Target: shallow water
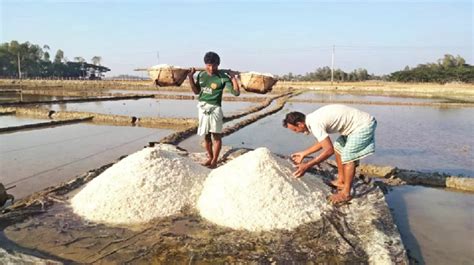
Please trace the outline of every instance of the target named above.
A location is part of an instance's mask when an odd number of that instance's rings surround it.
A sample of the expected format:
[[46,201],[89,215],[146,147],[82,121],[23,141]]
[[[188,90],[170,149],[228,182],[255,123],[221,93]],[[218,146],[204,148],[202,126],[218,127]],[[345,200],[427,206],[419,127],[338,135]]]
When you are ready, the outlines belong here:
[[[441,108],[406,106],[384,106],[362,105],[350,105],[374,115],[378,122],[376,133],[376,154],[361,160],[366,163],[396,166],[402,168],[430,172],[437,171],[452,174],[463,174],[469,176],[474,176],[473,160],[474,154],[474,140],[472,133],[474,126],[474,108]],[[287,113],[291,111],[300,111],[304,113],[309,113],[324,105],[309,103],[287,103],[284,109],[276,114],[263,119],[225,138],[224,144],[242,147],[256,148],[262,146],[268,147],[274,152],[288,155],[306,148],[316,141],[312,135],[303,135],[294,133],[287,129],[282,127],[282,121]],[[338,136],[332,136],[333,141]],[[272,132],[270,137],[268,132]]]
[[[189,118],[197,118],[198,113],[196,100],[177,100],[146,98],[145,99],[108,101],[101,101],[78,103],[54,104],[50,105],[52,110],[93,112],[105,114],[125,115],[129,116],[144,117]],[[255,104],[250,102],[223,102],[222,107],[224,115],[228,115],[240,112]]]
[[386,102],[445,102],[448,101],[444,99],[428,98],[417,98],[407,97],[385,96],[372,96],[352,94],[348,94],[346,93],[342,94],[326,93],[309,91],[294,97],[293,99],[298,99],[321,100],[325,100],[329,101],[334,100],[360,101]]
[[[158,88],[155,90],[132,90],[118,89],[114,89],[106,91],[108,93],[112,93],[133,94],[142,94],[147,95],[151,94],[172,95],[187,95],[192,96],[196,95],[189,89],[189,91],[175,91],[161,90]],[[241,92],[241,96],[248,97],[265,97],[269,95],[267,94],[261,94],[245,92],[242,88]],[[224,95],[225,96],[231,96],[232,94],[226,91],[225,90]]]
[[0,134],[0,181],[7,186],[17,185],[17,187],[9,191],[18,199],[31,193],[73,178],[77,175],[111,162],[123,155],[129,154],[141,149],[150,141],[156,141],[172,132],[171,130],[153,129],[136,127],[100,126],[89,124],[76,124],[66,126],[4,134]]
[[418,186],[403,186],[396,187],[386,195],[386,201],[393,210],[392,214],[398,227],[404,243],[406,247],[410,250],[410,254],[419,261],[426,264],[471,264],[474,260],[474,243],[473,239],[474,233],[474,195],[468,193],[452,192],[441,189],[430,188]]
[[109,90],[105,91],[108,93],[112,93],[131,94],[142,94],[146,95],[157,94],[176,95],[192,95],[194,94],[190,91],[168,91],[156,89],[157,90],[135,90],[117,89],[111,89],[113,90]]
[[24,125],[29,124],[33,124],[45,122],[49,122],[52,120],[46,119],[37,119],[12,115],[6,115],[4,116],[0,116],[0,128],[1,128]]

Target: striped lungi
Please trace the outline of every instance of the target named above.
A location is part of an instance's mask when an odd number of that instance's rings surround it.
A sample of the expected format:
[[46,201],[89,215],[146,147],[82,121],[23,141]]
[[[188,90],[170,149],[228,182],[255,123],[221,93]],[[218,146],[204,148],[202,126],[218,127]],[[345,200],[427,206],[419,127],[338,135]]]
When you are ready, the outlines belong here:
[[221,133],[223,125],[223,116],[222,107],[214,105],[203,102],[199,102],[197,106],[199,111],[199,125],[197,133],[201,136],[207,135],[209,133]]
[[375,151],[375,130],[378,122],[374,118],[367,127],[358,130],[346,136],[341,135],[336,141],[334,145],[335,151],[341,155],[341,159],[343,164],[359,160],[374,153]]

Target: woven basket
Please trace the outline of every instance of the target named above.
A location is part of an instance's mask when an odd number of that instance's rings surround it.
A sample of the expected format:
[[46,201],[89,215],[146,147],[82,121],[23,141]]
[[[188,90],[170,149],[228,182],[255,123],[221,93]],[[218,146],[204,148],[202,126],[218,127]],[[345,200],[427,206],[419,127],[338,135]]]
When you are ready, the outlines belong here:
[[253,73],[241,73],[240,75],[240,79],[242,86],[246,91],[251,92],[263,94],[265,94],[271,91],[273,86],[278,81],[274,78],[266,75],[264,75]]
[[159,68],[149,69],[148,71],[150,78],[154,81],[156,85],[161,87],[166,86],[180,86],[184,81],[189,71],[188,69],[179,68],[171,67],[161,67],[163,68]]

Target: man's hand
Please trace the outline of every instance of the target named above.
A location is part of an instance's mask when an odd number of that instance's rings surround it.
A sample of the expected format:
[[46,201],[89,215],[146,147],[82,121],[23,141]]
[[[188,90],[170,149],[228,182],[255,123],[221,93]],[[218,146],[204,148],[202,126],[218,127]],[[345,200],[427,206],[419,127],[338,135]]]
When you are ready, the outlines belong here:
[[230,71],[227,71],[228,76],[232,79],[233,78],[237,78],[238,76],[238,72],[232,71],[233,70],[228,70]]
[[301,163],[305,157],[304,152],[299,152],[291,154],[291,159],[294,163],[298,165],[298,164],[302,164]]
[[294,173],[293,171],[293,176],[297,178],[299,178],[305,174],[305,173],[309,168],[309,167],[307,163],[303,163],[295,166],[297,169]]
[[187,76],[189,77],[187,78],[193,78],[194,74],[195,74],[196,70],[193,66],[192,68],[190,68],[189,72]]

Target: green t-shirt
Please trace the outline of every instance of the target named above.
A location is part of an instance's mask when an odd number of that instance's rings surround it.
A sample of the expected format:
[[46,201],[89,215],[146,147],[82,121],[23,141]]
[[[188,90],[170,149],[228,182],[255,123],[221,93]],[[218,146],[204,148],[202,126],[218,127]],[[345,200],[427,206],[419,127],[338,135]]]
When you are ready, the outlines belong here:
[[205,71],[200,72],[197,77],[196,84],[201,90],[198,99],[199,101],[203,101],[207,103],[212,105],[221,106],[222,98],[223,93],[224,89],[228,89],[234,96],[239,94],[234,90],[233,85],[229,77],[223,71],[219,70],[216,74],[210,75]]

